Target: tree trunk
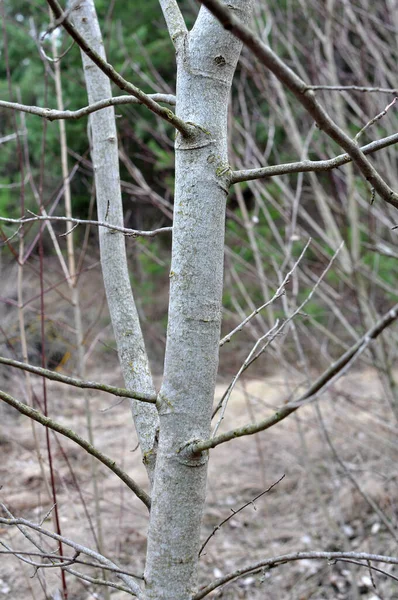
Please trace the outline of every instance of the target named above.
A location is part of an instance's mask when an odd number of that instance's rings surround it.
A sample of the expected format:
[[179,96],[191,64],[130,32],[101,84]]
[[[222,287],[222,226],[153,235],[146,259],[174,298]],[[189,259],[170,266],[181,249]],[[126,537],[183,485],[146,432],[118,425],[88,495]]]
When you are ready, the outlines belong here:
[[[176,167],[172,261],[170,275],[170,300],[164,378],[158,401],[160,434],[151,509],[145,581],[147,600],[187,600],[192,597],[196,578],[202,513],[206,490],[207,454],[192,458],[180,450],[189,440],[208,438],[217,372],[222,303],[225,212],[229,180],[227,145],[227,111],[232,80],[242,44],[228,32],[202,7],[194,27],[179,45],[177,56],[177,116],[195,125],[195,133],[188,139],[178,134],[176,140]],[[233,6],[240,16],[247,19],[250,11],[250,0],[238,0]]]
[[[125,247],[125,239],[122,233],[117,233],[105,228],[99,227],[99,235],[102,272],[112,324],[125,383],[127,389],[151,394],[155,394],[154,386],[130,283]],[[117,133],[115,122],[114,108],[110,107],[94,113],[90,115],[91,151],[94,171],[98,219],[117,226],[123,226],[123,213],[120,183]],[[158,422],[156,407],[132,400],[131,405],[141,449],[150,479],[152,479],[155,461],[156,445],[156,434]],[[85,38],[91,47],[105,59],[103,43],[93,0],[82,0],[71,13],[75,27]],[[82,59],[89,104],[112,96],[110,80],[82,51]]]

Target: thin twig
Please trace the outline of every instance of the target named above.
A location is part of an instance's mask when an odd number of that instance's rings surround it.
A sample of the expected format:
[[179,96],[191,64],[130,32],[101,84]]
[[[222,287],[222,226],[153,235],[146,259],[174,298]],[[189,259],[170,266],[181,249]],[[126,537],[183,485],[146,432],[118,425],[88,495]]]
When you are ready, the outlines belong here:
[[[343,241],[325,269],[303,302],[290,314],[288,318],[279,325],[279,319],[269,331],[258,339],[241,366],[223,395],[212,415],[213,418],[221,408],[221,415],[213,431],[212,436],[214,437],[219,426],[224,417],[226,406],[232,391],[239,378],[265,351],[272,343],[283,331],[286,327],[302,310],[311,299],[331,267],[343,245]],[[303,251],[302,255],[307,248],[311,240],[309,240]],[[301,254],[298,260],[301,260],[302,256]]]
[[366,123],[354,137],[354,141],[357,142],[360,136],[370,127],[384,116],[385,116],[390,108],[395,105],[395,104],[398,99],[398,97],[395,97],[392,101],[392,102],[387,105],[382,111]]
[[291,323],[296,316],[301,314],[306,305],[312,298],[331,268],[345,242],[342,242],[332,257],[324,270],[318,278],[311,290],[303,301],[282,323],[276,330],[272,337],[268,340],[266,344],[258,353],[254,355],[245,367],[246,368],[250,367],[253,362],[257,360],[266,349],[273,341],[276,337],[280,336],[289,323]]
[[372,572],[374,571],[384,575],[396,581],[398,581],[398,577],[394,576],[393,574],[388,572],[384,570],[371,565],[370,561],[366,561],[366,565],[362,562],[349,559],[341,559],[340,563],[341,562],[343,562],[353,564],[364,567],[367,566],[369,571],[369,575],[371,579],[373,588],[376,588],[373,576],[372,577]]
[[203,543],[199,552],[200,557],[205,547],[210,540],[223,525],[240,512],[250,505],[254,506],[254,502],[264,495],[269,492],[284,479],[285,475],[284,473],[278,480],[271,485],[265,490],[258,494],[258,495],[235,511],[235,510],[231,509],[231,514],[217,525],[209,535],[206,539],[204,543]]
[[255,310],[245,319],[233,330],[223,338],[220,342],[220,347],[231,340],[232,336],[236,333],[242,330],[245,325],[264,309],[285,293],[285,286],[289,281],[291,276],[303,257],[307,249],[311,242],[311,237],[306,244],[299,257],[295,263],[292,268],[286,275],[281,284],[276,291],[272,298],[267,302]]
[[[258,339],[229,385],[222,397],[213,413],[212,418],[221,408],[221,412],[212,433],[212,437],[215,436],[224,417],[230,396],[239,379],[244,372],[257,357],[263,352],[270,342],[274,340],[280,330],[279,319],[277,319],[273,327]],[[257,351],[260,345],[262,346],[258,352]]]
[[354,91],[372,93],[398,93],[398,89],[396,88],[369,87],[365,86],[349,85],[351,86],[326,85],[308,85],[308,89],[314,90],[341,91]]

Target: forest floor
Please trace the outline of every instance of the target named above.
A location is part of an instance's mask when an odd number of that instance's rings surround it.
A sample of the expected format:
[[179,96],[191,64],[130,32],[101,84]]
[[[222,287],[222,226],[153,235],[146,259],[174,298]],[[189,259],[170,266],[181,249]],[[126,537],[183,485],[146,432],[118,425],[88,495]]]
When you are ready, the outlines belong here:
[[[234,440],[211,451],[207,495],[202,534],[203,542],[214,531],[200,558],[199,587],[238,568],[272,556],[299,551],[361,551],[397,556],[398,514],[398,428],[376,371],[369,369],[349,372],[315,403],[302,407],[287,419],[259,435]],[[211,598],[261,600],[398,600],[398,583],[386,575],[343,562],[301,560],[241,578],[212,593]],[[6,405],[0,403],[0,499],[15,516],[41,522],[53,505],[45,481],[49,479],[44,427],[32,423]],[[61,534],[94,549],[96,542],[91,458],[66,438],[50,434]],[[105,555],[134,572],[142,573],[145,559],[147,511],[114,474],[99,464],[97,468]],[[273,369],[274,362],[266,355],[247,379],[241,378],[231,397],[220,432],[270,415],[289,398],[297,397],[306,380],[301,368]],[[123,385],[107,314],[99,268],[83,271],[79,282],[85,330],[90,332],[86,346],[86,378],[116,385]],[[147,487],[146,473],[141,461],[127,400],[104,412],[114,401],[108,394],[89,392],[95,445],[128,472],[141,486]],[[60,570],[34,568],[7,554],[0,553],[0,598],[19,600],[59,600]],[[63,368],[66,372],[75,373],[71,306],[64,302],[69,292],[58,271],[46,270],[46,353],[56,363],[70,351],[71,359]],[[47,381],[48,414],[87,439],[84,395],[81,390]],[[2,297],[9,300],[0,305],[1,326],[7,337],[0,353],[20,358],[15,270],[1,273]],[[150,296],[151,305],[139,304],[149,349],[156,365],[162,365],[164,335],[160,327],[167,305],[167,287]],[[24,282],[29,360],[40,364],[40,308],[36,274]],[[216,397],[220,398],[253,342],[239,335],[239,340],[224,346]],[[0,387],[22,401],[26,400],[26,381],[23,373],[0,366]],[[105,599],[103,589],[66,574],[69,600]],[[0,540],[16,551],[33,548],[17,529],[0,525]],[[35,394],[40,404],[43,398],[43,382],[32,377]],[[76,567],[93,577],[104,577],[90,567]],[[398,575],[398,567],[377,565],[388,573]],[[57,546],[40,538],[40,545],[57,552]],[[111,600],[127,598],[125,593],[113,590]],[[272,490],[254,501],[257,496],[283,477]],[[52,528],[52,518],[45,518],[44,527]],[[42,471],[39,464],[37,446],[42,458]],[[218,524],[232,515],[217,531]],[[321,362],[314,357],[310,364]]]
[[[316,404],[308,405],[273,428],[259,435],[232,441],[211,451],[207,500],[203,524],[203,541],[225,519],[245,504],[250,503],[213,534],[201,556],[199,587],[242,566],[271,556],[302,550],[348,550],[397,555],[398,477],[397,468],[397,432],[376,374],[370,370],[348,374]],[[300,560],[264,572],[246,576],[212,593],[209,597],[226,599],[309,600],[349,599],[388,600],[398,599],[398,583],[382,574],[342,562]],[[31,422],[4,405],[0,410],[0,473],[1,499],[14,515],[39,522],[52,506],[40,471]],[[105,555],[134,572],[142,573],[144,563],[147,511],[115,475],[99,464],[98,470]],[[85,452],[60,436],[50,435],[56,481],[57,503],[63,535],[93,548],[96,544],[85,510],[95,522],[90,458]],[[90,392],[90,397],[96,446],[119,464],[142,486],[146,488],[146,476],[141,460],[126,401],[105,412],[112,402],[106,394]],[[281,405],[296,383],[277,373],[263,379],[245,380],[232,395],[221,430],[265,416]],[[59,571],[48,569],[35,570],[14,557],[0,554],[0,597],[24,600],[57,599],[60,586]],[[87,438],[83,395],[81,391],[50,382],[47,386],[49,414]],[[76,600],[104,599],[103,588],[84,583],[67,574],[69,598]],[[32,547],[16,529],[0,526],[0,538],[10,547],[21,551]],[[91,364],[88,377],[113,384],[121,382],[116,368],[109,364],[106,369]],[[23,380],[14,375],[2,387],[23,400]],[[43,427],[36,425],[35,432],[42,453],[43,469],[48,472]],[[253,499],[283,476],[282,480],[268,493],[251,503]],[[127,598],[127,594],[114,590],[109,597],[113,600]],[[42,398],[42,383],[34,380],[35,391]],[[40,539],[40,544],[56,552],[57,547]],[[397,574],[398,569],[378,564],[387,572]],[[217,396],[221,395],[227,385],[219,382]],[[92,576],[96,569],[81,568]],[[51,519],[47,518],[43,525],[51,528]]]

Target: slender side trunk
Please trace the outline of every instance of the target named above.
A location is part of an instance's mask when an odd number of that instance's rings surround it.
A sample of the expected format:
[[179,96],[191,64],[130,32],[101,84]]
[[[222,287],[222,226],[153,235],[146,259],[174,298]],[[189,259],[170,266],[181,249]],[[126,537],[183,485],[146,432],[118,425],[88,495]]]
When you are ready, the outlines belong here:
[[[140,392],[155,393],[142,334],[129,279],[124,235],[104,228],[99,228],[101,263],[107,298],[121,366],[126,387]],[[91,139],[97,201],[98,219],[119,226],[123,226],[123,216],[119,169],[117,134],[115,122],[114,108],[110,107],[90,115]],[[156,408],[136,401],[132,401],[132,410],[144,460],[151,480],[155,462],[155,441],[158,422]],[[103,43],[93,0],[84,0],[71,12],[75,27],[83,34],[90,46],[105,58]],[[83,52],[82,57],[89,104],[112,96],[110,81]]]
[[[240,42],[224,30],[206,9],[202,8],[194,27],[181,45],[177,57],[178,76],[177,85],[177,114],[181,118],[196,125],[196,134],[185,140],[178,134],[176,141],[176,175],[169,315],[164,378],[158,401],[160,421],[160,435],[150,518],[146,573],[146,599],[151,600],[187,600],[192,597],[196,580],[202,511],[205,497],[208,456],[188,457],[180,450],[189,440],[209,437],[211,414],[218,365],[223,277],[225,209],[229,180],[227,146],[227,110],[232,79],[241,48]],[[237,0],[233,6],[243,18],[249,14],[250,0]]]

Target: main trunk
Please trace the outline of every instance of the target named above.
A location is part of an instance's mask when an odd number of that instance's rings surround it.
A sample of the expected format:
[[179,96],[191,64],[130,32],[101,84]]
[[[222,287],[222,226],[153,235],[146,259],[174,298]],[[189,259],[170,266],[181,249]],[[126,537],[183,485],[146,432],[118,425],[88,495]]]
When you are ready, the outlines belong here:
[[[225,208],[228,185],[227,126],[228,102],[232,79],[241,48],[241,43],[223,29],[207,10],[202,8],[194,28],[186,38],[177,56],[177,115],[196,126],[193,137],[185,140],[178,134],[176,140],[176,175],[174,209],[172,262],[170,273],[170,301],[164,379],[159,396],[160,436],[152,497],[146,571],[146,599],[151,600],[189,600],[194,592],[200,539],[200,528],[206,488],[207,456],[189,457],[181,450],[188,441],[209,437],[212,405],[218,365],[223,277]],[[247,15],[250,1],[240,0],[233,7]]]

